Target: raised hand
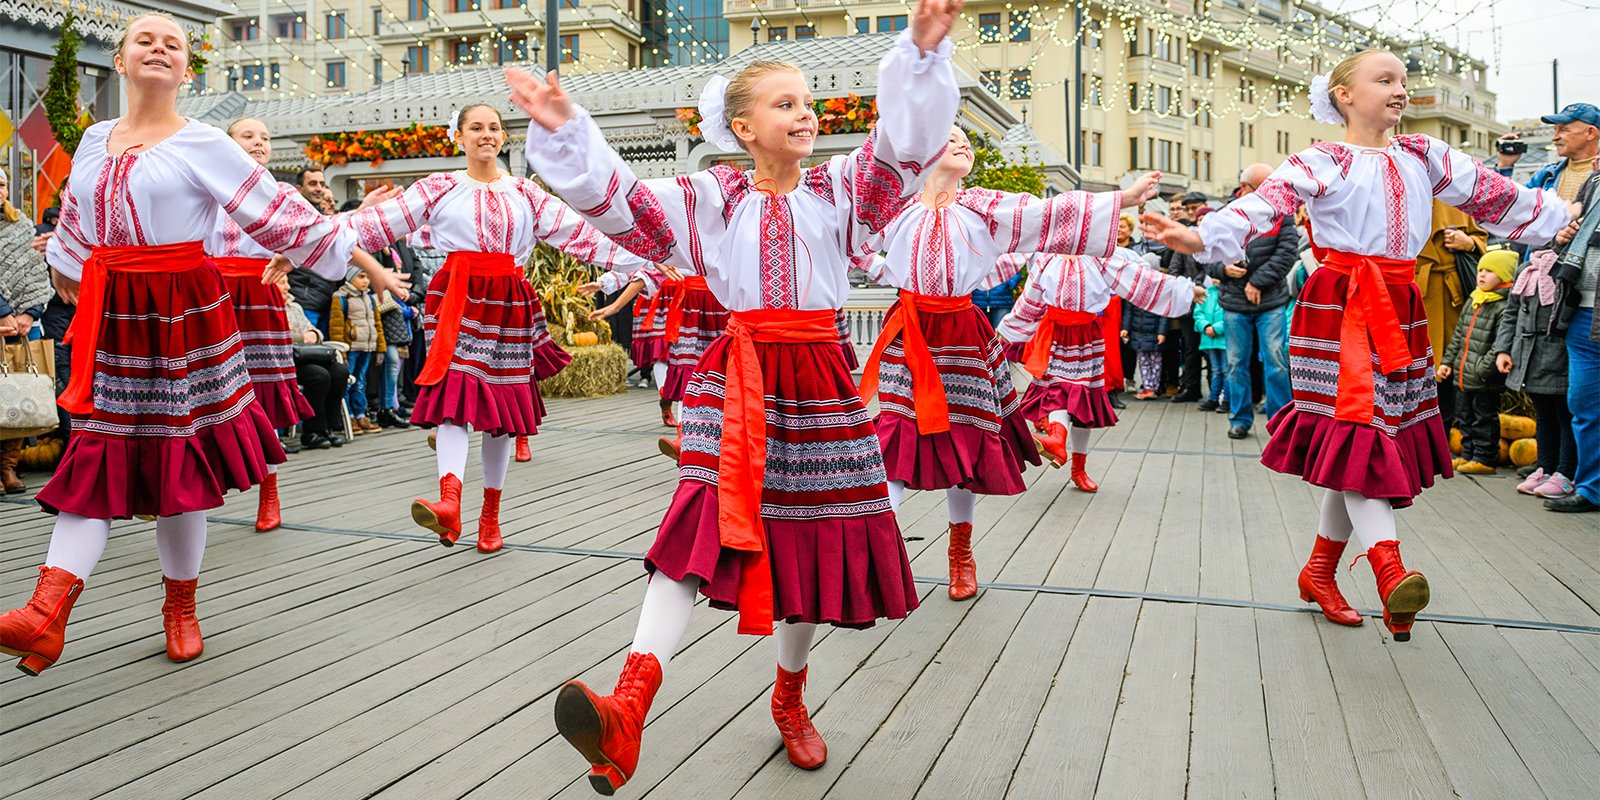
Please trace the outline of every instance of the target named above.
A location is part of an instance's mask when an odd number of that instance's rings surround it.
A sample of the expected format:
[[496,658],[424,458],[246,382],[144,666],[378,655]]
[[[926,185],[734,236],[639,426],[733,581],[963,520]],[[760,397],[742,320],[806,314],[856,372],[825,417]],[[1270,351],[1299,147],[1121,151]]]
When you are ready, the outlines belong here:
[[964,0],[920,0],[912,21],[911,35],[914,42],[923,53],[936,51],[949,32],[964,5]]
[[557,72],[551,69],[543,83],[524,70],[509,67],[504,70],[504,78],[511,90],[510,101],[524,111],[530,119],[548,131],[556,131],[574,116],[574,110],[569,96],[561,89]]
[[[1194,294],[1194,304],[1199,305],[1205,302],[1208,293],[1206,287],[1197,283],[1193,288]],[[1211,335],[1212,326],[1208,325],[1206,328],[1206,334]]]
[[1166,216],[1152,213],[1144,213],[1140,218],[1141,228],[1145,237],[1160,242],[1176,252],[1183,254],[1195,254],[1203,248],[1204,242],[1196,229],[1188,227]]
[[600,283],[596,282],[590,282],[579,285],[576,289],[577,292],[587,295],[592,295],[601,291],[602,287]]
[[261,280],[263,285],[273,285],[286,276],[294,267],[291,261],[279,253],[271,259],[264,269]]
[[1157,171],[1147,173],[1138,177],[1132,185],[1122,191],[1124,207],[1136,207],[1156,197],[1159,191],[1159,183],[1162,177],[1162,173]]
[[357,211],[364,210],[401,195],[404,191],[397,186],[390,185],[375,189],[365,195]]

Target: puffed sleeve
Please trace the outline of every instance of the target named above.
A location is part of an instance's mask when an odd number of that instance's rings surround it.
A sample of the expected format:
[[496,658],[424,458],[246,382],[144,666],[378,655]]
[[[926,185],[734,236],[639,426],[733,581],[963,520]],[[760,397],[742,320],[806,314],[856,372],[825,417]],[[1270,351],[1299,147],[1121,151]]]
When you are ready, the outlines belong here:
[[82,220],[76,193],[70,183],[62,193],[63,204],[54,235],[47,241],[46,262],[63,275],[74,280],[81,280],[82,266],[89,256],[92,247],[82,232]]
[[1340,168],[1331,154],[1315,147],[1292,156],[1252,193],[1233,201],[1219,211],[1205,215],[1198,228],[1204,247],[1193,256],[1199,263],[1233,263],[1245,260],[1245,247],[1251,240],[1275,227],[1279,219],[1292,216],[1308,199],[1325,194],[1340,174]]
[[1407,142],[1419,150],[1434,182],[1433,193],[1436,198],[1465,212],[1491,233],[1520,242],[1537,245],[1548,242],[1572,220],[1567,205],[1553,190],[1520,187],[1508,178],[1486,167],[1480,162],[1432,137],[1411,136]]
[[1122,192],[1090,192],[1070,191],[1047,199],[1024,193],[1015,193],[977,188],[963,190],[957,197],[957,203],[981,216],[991,237],[1003,252],[1035,252],[1061,254],[1084,254],[1101,257],[1108,256],[1115,246],[1119,218],[1122,208]]
[[1169,318],[1183,316],[1192,308],[1194,300],[1194,284],[1189,279],[1163,273],[1147,265],[1145,261],[1130,251],[1119,249],[1106,259],[1096,259],[1090,262],[1100,267],[1112,291],[1133,305],[1160,316]]
[[[1049,303],[1040,279],[1044,270],[1041,258],[1028,276],[1023,288],[1011,312],[1005,315],[996,330],[1006,341],[1016,343],[1031,339],[1048,310]],[[1015,253],[1007,253],[1000,256],[1000,260],[1008,263],[1002,268],[1012,274],[1019,272],[1026,263],[1028,256]]]
[[611,270],[632,274],[652,263],[628,251],[585,221],[579,214],[531,180],[519,179],[517,183],[519,193],[526,199],[532,209],[535,221],[534,237],[583,261]]
[[426,229],[434,206],[456,186],[457,178],[451,173],[434,173],[416,181],[400,195],[366,209],[350,213],[343,221],[358,234],[360,247],[370,252],[380,250],[417,232]]

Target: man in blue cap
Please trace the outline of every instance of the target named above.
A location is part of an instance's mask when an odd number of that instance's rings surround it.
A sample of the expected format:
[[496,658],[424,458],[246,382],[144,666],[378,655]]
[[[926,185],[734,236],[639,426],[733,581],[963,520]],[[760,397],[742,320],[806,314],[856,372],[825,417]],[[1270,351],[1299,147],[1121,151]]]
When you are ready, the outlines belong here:
[[[1600,155],[1600,109],[1589,103],[1572,103],[1556,114],[1542,117],[1541,121],[1554,127],[1552,142],[1560,159],[1540,167],[1527,184],[1531,188],[1554,189],[1565,200],[1573,202],[1578,190],[1594,169],[1597,155]],[[1497,153],[1497,171],[1509,175],[1513,166],[1521,157],[1520,153],[1502,152]],[[1500,142],[1511,141],[1515,137],[1505,137]]]

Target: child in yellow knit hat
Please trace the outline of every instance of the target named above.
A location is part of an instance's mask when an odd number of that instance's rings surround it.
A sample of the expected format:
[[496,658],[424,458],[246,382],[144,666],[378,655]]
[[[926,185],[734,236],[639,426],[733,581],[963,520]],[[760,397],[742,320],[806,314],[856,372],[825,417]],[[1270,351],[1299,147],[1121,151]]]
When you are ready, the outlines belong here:
[[1486,254],[1479,263],[1476,285],[1468,308],[1464,309],[1450,342],[1437,368],[1439,382],[1451,380],[1461,393],[1457,406],[1458,425],[1462,434],[1462,454],[1455,462],[1456,469],[1467,474],[1493,474],[1499,457],[1499,418],[1500,396],[1504,386],[1504,375],[1496,368],[1494,339],[1518,261],[1516,254],[1508,250],[1496,250]]

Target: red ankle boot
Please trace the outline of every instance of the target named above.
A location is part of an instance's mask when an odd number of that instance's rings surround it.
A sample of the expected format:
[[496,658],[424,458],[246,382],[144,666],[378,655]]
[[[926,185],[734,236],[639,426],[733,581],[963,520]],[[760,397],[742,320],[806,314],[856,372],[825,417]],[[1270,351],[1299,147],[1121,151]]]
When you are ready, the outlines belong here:
[[1035,433],[1035,438],[1041,453],[1054,467],[1058,468],[1068,461],[1068,455],[1066,449],[1066,443],[1068,434],[1067,427],[1059,422],[1049,421],[1046,428],[1047,433],[1043,437]]
[[1071,467],[1070,480],[1079,490],[1089,493],[1097,492],[1098,486],[1096,482],[1089,477],[1086,471],[1087,453],[1071,453]]
[[22,657],[17,669],[35,677],[59,659],[64,645],[64,631],[73,605],[82,591],[85,582],[63,569],[55,567],[39,567],[40,575],[32,598],[22,607],[0,615],[0,653]]
[[268,473],[261,484],[258,500],[258,513],[254,528],[259,532],[269,531],[277,528],[281,525],[280,502],[278,492],[276,473]]
[[950,599],[957,601],[969,599],[976,594],[977,588],[975,571],[976,567],[970,544],[972,528],[971,523],[951,523],[949,527],[949,543],[948,547],[949,569],[949,578],[948,593]]
[[453,546],[461,534],[460,504],[462,484],[460,478],[453,474],[447,474],[440,478],[440,500],[436,502],[414,499],[411,510],[413,518],[416,523],[436,533],[442,545],[449,547]]
[[523,435],[519,435],[515,437],[515,447],[514,460],[519,463],[526,463],[531,461],[532,457],[528,437]]
[[658,448],[661,453],[676,462],[680,460],[681,452],[681,433],[675,438],[662,437],[658,438]]
[[639,758],[643,726],[650,706],[662,680],[661,665],[652,653],[630,653],[612,695],[599,696],[579,681],[570,681],[561,688],[556,701],[555,722],[561,735],[591,763],[589,778],[592,786],[599,794],[610,796],[633,776]]
[[802,769],[813,770],[823,766],[827,757],[827,746],[810,719],[802,695],[808,669],[803,669],[797,673],[792,673],[779,666],[771,705],[773,717],[782,738],[788,758],[792,764]]
[[1350,606],[1340,592],[1336,580],[1336,569],[1347,542],[1333,541],[1319,535],[1315,540],[1313,550],[1307,562],[1299,574],[1298,583],[1301,600],[1309,602],[1316,602],[1327,619],[1337,624],[1356,627],[1363,623],[1362,615]]
[[1409,641],[1411,628],[1417,613],[1426,607],[1430,599],[1430,589],[1425,577],[1418,571],[1407,571],[1401,560],[1396,540],[1381,541],[1368,551],[1367,555],[1376,579],[1378,592],[1383,604],[1383,620],[1397,642]]
[[663,425],[668,427],[677,428],[678,422],[673,413],[672,404],[673,401],[661,400],[661,416]]
[[162,576],[166,599],[162,609],[168,659],[174,662],[184,662],[198,657],[203,652],[203,643],[196,613],[195,592],[198,579],[179,581]]
[[476,549],[484,553],[491,553],[500,550],[503,545],[498,517],[502,493],[500,489],[485,488],[482,508],[478,525]]

